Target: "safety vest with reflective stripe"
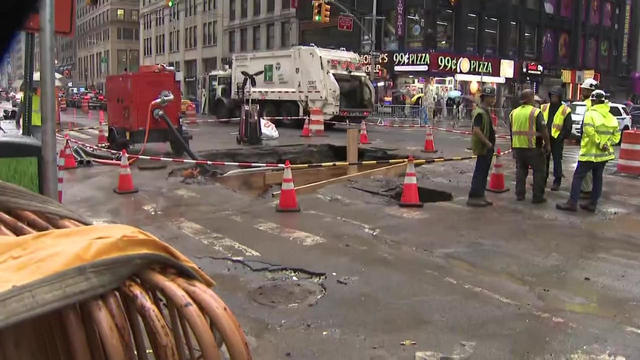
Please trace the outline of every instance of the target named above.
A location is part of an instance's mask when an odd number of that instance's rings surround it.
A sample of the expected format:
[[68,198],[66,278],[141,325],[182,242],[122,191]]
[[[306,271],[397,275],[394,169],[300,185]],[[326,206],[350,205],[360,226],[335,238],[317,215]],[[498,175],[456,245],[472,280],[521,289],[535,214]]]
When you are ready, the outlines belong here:
[[541,110],[536,108],[531,105],[525,104],[512,111],[510,115],[512,135],[512,148],[535,148],[536,144],[536,136],[538,135],[536,127],[536,118]]
[[32,97],[32,116],[31,123],[32,121],[32,126],[40,126],[42,125],[41,116],[40,96],[33,94]]
[[[566,115],[570,113],[571,111],[569,107],[563,104],[561,104],[554,116],[551,128],[551,135],[554,139],[558,137],[561,132],[563,128]],[[541,108],[545,122],[545,123],[549,121],[549,114],[550,104],[544,104]]]
[[[615,159],[615,153],[612,147],[620,141],[620,133],[617,119],[609,113],[609,105],[605,103],[592,106],[585,114],[583,125],[583,132],[579,157],[579,161],[601,162]],[[604,152],[603,148],[606,144],[609,146],[609,150]]]

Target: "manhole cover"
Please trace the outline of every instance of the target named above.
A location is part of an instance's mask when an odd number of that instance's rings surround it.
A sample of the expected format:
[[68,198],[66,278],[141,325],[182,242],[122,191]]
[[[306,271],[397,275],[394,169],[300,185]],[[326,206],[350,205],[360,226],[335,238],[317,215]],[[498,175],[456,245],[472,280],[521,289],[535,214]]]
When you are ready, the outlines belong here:
[[274,281],[262,285],[251,291],[250,295],[253,300],[260,304],[273,307],[280,307],[282,308],[313,305],[318,299],[324,295],[325,291],[323,287],[315,282],[307,281]]

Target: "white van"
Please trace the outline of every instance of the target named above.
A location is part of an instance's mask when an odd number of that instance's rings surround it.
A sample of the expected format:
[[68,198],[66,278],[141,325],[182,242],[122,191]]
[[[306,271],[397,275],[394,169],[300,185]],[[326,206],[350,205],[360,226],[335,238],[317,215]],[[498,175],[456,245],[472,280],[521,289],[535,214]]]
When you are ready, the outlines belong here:
[[[574,102],[570,104],[571,109],[572,127],[571,137],[576,138],[580,138],[582,134],[581,131],[582,122],[586,111],[586,104],[583,102]],[[618,120],[620,132],[622,132],[631,129],[631,117],[629,112],[625,105],[614,103],[610,103],[610,113]]]

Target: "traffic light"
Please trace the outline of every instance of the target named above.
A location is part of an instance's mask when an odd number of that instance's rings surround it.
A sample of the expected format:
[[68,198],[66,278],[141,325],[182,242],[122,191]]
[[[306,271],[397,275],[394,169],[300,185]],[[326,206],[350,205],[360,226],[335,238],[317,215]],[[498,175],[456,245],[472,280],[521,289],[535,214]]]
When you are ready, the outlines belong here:
[[313,6],[313,16],[312,18],[314,22],[322,22],[322,13],[324,2],[321,0],[314,0],[312,4]]
[[177,0],[165,0],[166,6],[169,7],[173,7],[175,5]]
[[321,22],[324,23],[329,23],[330,21],[330,6],[327,4],[323,2],[322,3],[321,9],[322,7],[321,14]]
[[98,4],[98,0],[86,0],[85,3],[86,5],[91,6],[96,6]]

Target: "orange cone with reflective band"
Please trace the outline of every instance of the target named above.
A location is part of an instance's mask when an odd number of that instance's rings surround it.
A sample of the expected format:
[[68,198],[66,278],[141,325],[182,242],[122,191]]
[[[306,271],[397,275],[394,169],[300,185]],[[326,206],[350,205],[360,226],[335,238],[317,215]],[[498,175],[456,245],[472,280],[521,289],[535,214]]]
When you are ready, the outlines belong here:
[[132,176],[130,169],[126,150],[122,150],[120,171],[118,184],[116,188],[114,188],[114,192],[120,194],[126,194],[135,193],[139,190],[134,186]]
[[370,144],[368,137],[366,126],[366,124],[364,120],[361,121],[360,130],[360,136],[359,143],[362,144]]
[[283,175],[281,191],[278,204],[276,207],[276,212],[299,212],[300,210],[299,203],[298,205],[290,164],[291,163],[287,160],[285,164],[285,169]]
[[438,151],[435,148],[433,133],[430,126],[426,126],[426,134],[424,147],[423,152],[430,153],[434,153]]
[[496,193],[503,193],[509,191],[509,189],[505,187],[505,181],[504,174],[502,168],[503,166],[501,162],[501,157],[502,155],[500,147],[497,150],[493,173],[490,176],[490,181],[487,190]]
[[402,195],[399,206],[403,207],[423,207],[423,203],[419,199],[417,180],[413,157],[411,155],[408,160],[407,169],[404,182]]
[[98,140],[97,145],[105,145],[108,143],[107,138],[104,132],[104,116],[102,111],[101,110],[100,115],[98,131]]
[[310,137],[312,136],[311,133],[309,125],[310,125],[310,119],[308,118],[306,118],[300,137]]
[[58,156],[64,158],[63,170],[72,169],[73,169],[77,168],[77,164],[74,156],[71,150],[69,136],[67,133],[65,136],[65,143]]
[[57,187],[58,193],[58,199],[61,204],[62,202],[62,197],[63,177],[63,171],[62,171],[64,166],[65,160],[62,156],[59,156],[57,160],[58,178],[58,183]]

